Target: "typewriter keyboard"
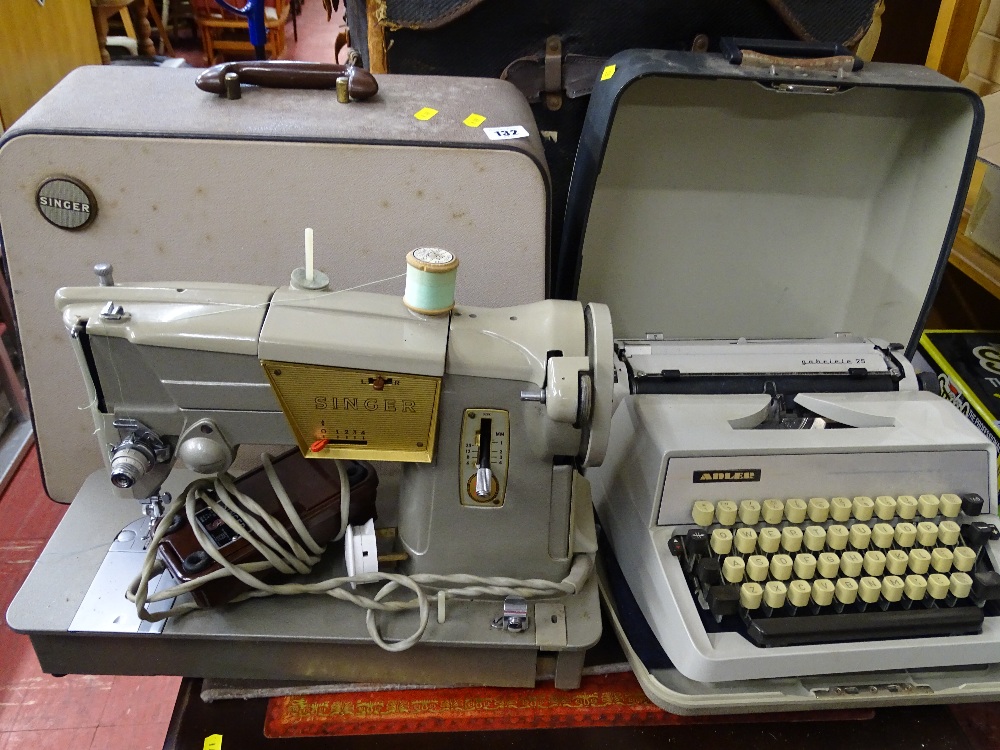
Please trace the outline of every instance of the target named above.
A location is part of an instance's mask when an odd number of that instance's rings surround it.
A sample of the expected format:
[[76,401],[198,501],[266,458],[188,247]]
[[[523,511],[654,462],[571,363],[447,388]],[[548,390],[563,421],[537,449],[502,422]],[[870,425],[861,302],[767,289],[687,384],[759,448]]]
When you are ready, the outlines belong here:
[[977,634],[1000,597],[1000,575],[992,569],[986,549],[988,541],[1000,538],[1000,528],[976,519],[984,509],[981,496],[946,494],[940,495],[814,498],[695,502],[691,513],[696,526],[670,540],[671,552],[678,557],[705,619],[714,620],[720,629],[741,631],[753,644],[764,647],[907,637]]

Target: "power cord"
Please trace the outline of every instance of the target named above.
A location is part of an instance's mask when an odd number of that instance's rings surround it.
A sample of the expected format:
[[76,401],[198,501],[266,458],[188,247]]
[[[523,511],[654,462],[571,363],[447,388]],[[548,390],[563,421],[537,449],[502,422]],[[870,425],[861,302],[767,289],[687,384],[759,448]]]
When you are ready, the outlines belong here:
[[[504,597],[512,595],[530,598],[577,594],[593,571],[594,555],[580,554],[574,556],[569,573],[562,581],[477,576],[465,574],[424,574],[406,575],[382,572],[332,578],[314,583],[268,584],[253,574],[273,569],[288,575],[309,573],[325,551],[309,533],[274,470],[270,454],[261,455],[265,473],[298,538],[246,494],[241,492],[227,473],[211,479],[196,479],[167,507],[150,542],[138,577],[129,585],[126,594],[142,620],[159,621],[202,608],[192,601],[157,612],[149,612],[146,604],[171,599],[220,578],[234,577],[253,589],[233,598],[230,603],[274,595],[324,594],[366,609],[366,628],[373,641],[386,651],[399,652],[410,648],[423,638],[429,619],[431,595],[437,598],[439,621],[444,622],[446,598]],[[157,556],[158,548],[181,509],[204,551],[221,566],[219,570],[150,595],[149,582],[166,569]],[[195,518],[197,502],[201,501],[232,529],[241,528],[241,536],[264,556],[264,561],[234,564],[223,556]],[[415,633],[392,644],[383,639],[375,619],[376,611],[397,612],[418,608],[420,618]],[[347,531],[350,502],[350,483],[341,461],[335,460],[341,484],[340,531],[332,541],[339,541]],[[350,591],[351,585],[384,584],[372,598]],[[400,588],[407,588],[415,594],[413,599],[384,601],[388,595]]]

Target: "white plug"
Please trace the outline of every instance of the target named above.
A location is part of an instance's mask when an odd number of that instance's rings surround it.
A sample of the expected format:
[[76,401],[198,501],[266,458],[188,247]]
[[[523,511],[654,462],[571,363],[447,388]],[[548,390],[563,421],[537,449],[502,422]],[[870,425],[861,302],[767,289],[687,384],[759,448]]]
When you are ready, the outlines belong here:
[[[378,572],[378,559],[374,519],[369,519],[364,525],[348,526],[345,537],[345,559],[348,575],[352,576]],[[356,583],[351,583],[352,589],[356,588]]]

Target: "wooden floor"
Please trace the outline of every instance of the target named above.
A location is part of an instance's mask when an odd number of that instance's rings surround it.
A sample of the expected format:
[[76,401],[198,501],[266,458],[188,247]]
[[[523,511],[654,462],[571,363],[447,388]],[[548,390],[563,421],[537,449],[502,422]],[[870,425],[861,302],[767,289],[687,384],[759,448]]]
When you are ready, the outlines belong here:
[[[321,0],[309,0],[303,3],[300,14],[296,21],[298,29],[298,38],[296,42],[291,21],[286,26],[287,46],[280,59],[337,63],[335,56],[335,43],[337,34],[344,26],[344,3],[339,4],[340,12],[334,12],[329,22]],[[197,33],[193,33],[189,26],[182,30],[174,41],[175,55],[183,58],[193,67],[204,67],[208,61],[201,48]],[[339,62],[346,62],[347,53],[342,49]]]
[[[58,678],[42,674],[27,637],[12,632],[4,620],[0,625],[0,750],[55,750],[98,750],[157,750],[161,749],[180,680],[172,677],[70,676]],[[6,492],[0,498],[0,611],[5,611],[62,515],[66,507],[50,501],[43,491],[36,454],[33,448],[19,467]]]

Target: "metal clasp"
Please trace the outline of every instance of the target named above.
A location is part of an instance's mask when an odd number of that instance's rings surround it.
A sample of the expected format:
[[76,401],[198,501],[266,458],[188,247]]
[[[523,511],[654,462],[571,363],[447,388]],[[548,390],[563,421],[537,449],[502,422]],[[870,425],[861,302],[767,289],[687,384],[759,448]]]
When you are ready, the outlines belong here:
[[501,629],[516,633],[524,632],[528,626],[528,604],[525,598],[512,595],[506,597],[503,603],[503,611],[501,616],[494,619],[490,625],[495,629]]

